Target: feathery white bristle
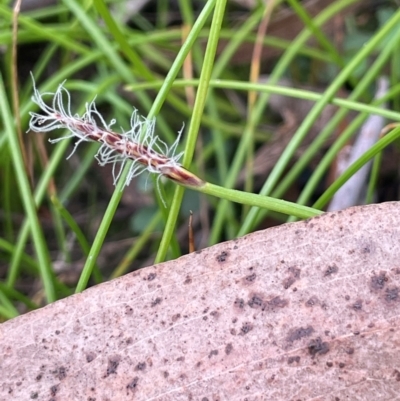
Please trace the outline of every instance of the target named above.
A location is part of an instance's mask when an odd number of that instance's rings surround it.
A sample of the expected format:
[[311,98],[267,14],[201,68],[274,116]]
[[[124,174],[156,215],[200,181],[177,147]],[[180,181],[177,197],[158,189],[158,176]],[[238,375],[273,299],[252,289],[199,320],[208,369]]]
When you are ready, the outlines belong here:
[[[68,158],[73,154],[81,142],[95,140],[89,136],[96,136],[101,145],[95,157],[100,165],[113,164],[113,171],[114,185],[118,181],[127,160],[132,162],[125,184],[129,185],[132,179],[145,171],[157,174],[161,177],[164,169],[180,167],[179,161],[184,152],[175,154],[183,130],[179,131],[177,139],[170,147],[155,134],[155,119],[150,120],[140,116],[136,109],[133,112],[130,119],[130,130],[117,134],[110,129],[116,123],[115,118],[107,124],[103,117],[97,109],[94,100],[86,104],[83,116],[71,113],[71,98],[69,92],[64,86],[65,81],[59,85],[55,93],[46,92],[41,95],[36,87],[32,73],[34,95],[32,97],[33,102],[39,106],[43,114],[30,112],[31,119],[29,125],[30,130],[38,132],[47,132],[60,128],[68,129],[71,133],[56,139],[50,139],[51,144],[74,137],[78,138],[73,150]],[[134,144],[139,155],[135,160],[129,150],[129,144]],[[51,107],[42,98],[46,96],[52,96]],[[120,138],[114,144],[106,140],[111,136]],[[156,164],[153,160],[162,160],[162,165]]]

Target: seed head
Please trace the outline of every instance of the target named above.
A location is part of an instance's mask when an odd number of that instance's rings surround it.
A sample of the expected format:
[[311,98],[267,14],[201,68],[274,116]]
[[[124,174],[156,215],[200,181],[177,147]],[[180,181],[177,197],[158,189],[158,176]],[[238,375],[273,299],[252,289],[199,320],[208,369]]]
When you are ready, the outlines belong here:
[[[183,167],[179,162],[184,152],[175,153],[183,130],[179,132],[176,140],[170,147],[155,134],[155,119],[147,119],[139,115],[136,109],[132,112],[130,123],[131,127],[127,132],[117,133],[110,128],[117,122],[113,119],[107,124],[103,117],[97,109],[95,103],[95,98],[91,103],[86,103],[85,112],[82,116],[71,113],[71,98],[69,92],[64,86],[65,81],[59,85],[55,93],[48,92],[40,94],[36,87],[32,76],[34,94],[31,99],[39,106],[43,113],[30,112],[31,119],[29,124],[30,130],[37,132],[48,132],[58,128],[68,129],[69,134],[60,138],[48,140],[52,143],[75,137],[78,139],[75,143],[74,149],[68,158],[72,155],[80,143],[86,141],[98,141],[101,145],[95,157],[101,165],[112,163],[114,183],[115,185],[126,163],[130,160],[131,164],[125,185],[129,185],[132,179],[145,171],[169,178],[184,186],[200,186],[205,185],[203,181]],[[43,98],[47,96],[52,97],[51,106],[44,102]]]

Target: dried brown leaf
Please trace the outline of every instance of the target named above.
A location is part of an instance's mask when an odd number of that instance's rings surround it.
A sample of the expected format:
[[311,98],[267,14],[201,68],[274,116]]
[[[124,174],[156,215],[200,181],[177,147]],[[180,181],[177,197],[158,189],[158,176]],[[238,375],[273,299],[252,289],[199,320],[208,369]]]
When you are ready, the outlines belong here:
[[177,260],[149,267],[96,287],[0,325],[0,400],[27,400],[213,400],[397,400],[400,393],[400,203],[387,203],[354,208],[262,231],[185,256]]

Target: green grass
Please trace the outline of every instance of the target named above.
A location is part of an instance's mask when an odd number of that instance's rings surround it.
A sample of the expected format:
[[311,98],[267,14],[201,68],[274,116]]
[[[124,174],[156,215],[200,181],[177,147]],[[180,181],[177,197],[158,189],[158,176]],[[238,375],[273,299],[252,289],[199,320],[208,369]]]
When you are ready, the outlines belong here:
[[[316,16],[310,16],[299,0],[289,0],[287,4],[303,26],[301,33],[290,39],[277,37],[268,30],[262,44],[279,50],[280,55],[261,64],[261,73],[269,72],[269,83],[250,82],[249,75],[257,29],[266,13],[261,1],[253,10],[241,10],[225,0],[206,0],[200,10],[194,9],[191,1],[179,0],[182,24],[169,25],[168,2],[159,2],[153,21],[140,14],[132,17],[130,26],[122,22],[119,2],[63,0],[59,5],[20,14],[17,39],[19,46],[20,86],[19,90],[20,116],[15,116],[12,104],[12,10],[0,3],[0,44],[5,53],[1,60],[0,91],[1,212],[3,227],[0,233],[0,319],[4,320],[33,309],[150,263],[177,258],[187,250],[187,236],[179,236],[179,230],[186,226],[189,208],[202,220],[195,228],[205,247],[258,229],[268,217],[277,223],[318,215],[343,183],[369,160],[375,158],[366,198],[371,200],[378,187],[380,168],[385,162],[381,155],[390,144],[397,142],[400,133],[397,128],[386,135],[335,181],[327,185],[325,177],[335,162],[338,153],[371,114],[383,115],[389,122],[400,122],[398,55],[400,34],[400,10],[388,2],[376,10],[370,26],[360,27],[353,13],[347,14],[343,42],[340,46],[321,28],[358,0],[337,0]],[[23,134],[23,150],[18,137],[16,119],[20,120],[23,132],[28,129],[29,111],[38,111],[31,99],[33,86],[26,71],[32,71],[41,92],[54,92],[62,81],[72,94],[72,112],[82,114],[86,103],[94,99],[106,120],[117,119],[115,130],[128,129],[133,107],[148,118],[156,117],[156,133],[171,146],[184,122],[184,137],[178,150],[184,152],[182,165],[207,182],[204,186],[190,189],[152,177],[132,182],[134,192],[123,187],[130,168],[126,165],[115,187],[109,186],[111,171],[97,168],[94,158],[99,144],[84,142],[69,160],[72,144],[66,140],[47,147],[44,134]],[[257,150],[275,135],[278,126],[268,110],[273,94],[313,102],[313,107],[300,122],[271,170],[256,180],[251,174]],[[337,110],[310,144],[298,154],[314,123],[331,103]],[[374,84],[381,75],[389,76],[391,88],[385,99],[373,101]],[[310,84],[317,82],[324,85],[324,91],[290,88],[279,83],[284,77]],[[133,221],[147,212],[149,205],[155,205],[149,220],[133,230]],[[349,112],[356,113],[356,117],[336,135]],[[24,162],[23,153],[28,153],[28,164],[33,173],[32,183]],[[352,88],[347,98],[340,97],[337,92],[347,86]],[[313,168],[302,187],[297,184],[312,164]],[[257,94],[256,101],[249,106],[246,99],[252,91]],[[67,134],[58,129],[45,137],[56,138]],[[241,186],[237,187],[238,178],[244,169],[248,172]],[[233,60],[239,51],[246,55],[240,63]],[[390,102],[390,109],[381,108],[383,100]],[[65,276],[77,270],[77,275],[66,281]],[[119,248],[120,241],[128,241],[129,245]],[[61,274],[57,267],[61,265],[68,267]],[[161,195],[155,189],[159,183]]]

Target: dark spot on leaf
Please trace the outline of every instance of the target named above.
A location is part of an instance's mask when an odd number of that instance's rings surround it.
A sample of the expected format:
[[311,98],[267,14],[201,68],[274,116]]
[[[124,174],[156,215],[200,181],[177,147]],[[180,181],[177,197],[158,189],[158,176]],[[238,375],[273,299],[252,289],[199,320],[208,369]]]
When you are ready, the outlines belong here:
[[345,363],[341,362],[340,364],[339,362],[339,368],[341,368],[341,369],[345,367]]
[[256,273],[253,273],[245,277],[245,279],[246,281],[251,283],[255,281],[257,276],[256,277]]
[[346,349],[345,352],[349,355],[355,354],[354,353],[355,349],[352,347],[350,347]]
[[284,288],[284,289],[288,289],[291,285],[295,283],[296,279],[292,276],[289,277],[283,280],[282,284]]
[[285,299],[283,299],[278,296],[273,298],[269,301],[268,302],[268,306],[273,309],[278,308],[282,308],[287,306],[289,302]]
[[240,330],[241,330],[241,334],[244,335],[245,335],[253,329],[253,325],[250,323],[249,322],[245,322],[242,326]]
[[42,378],[42,374],[38,374],[35,379],[36,381],[40,381]]
[[88,363],[92,362],[95,358],[95,354],[91,352],[87,354],[86,355],[86,360]]
[[232,343],[228,343],[225,348],[225,353],[228,355],[232,352],[233,348]]
[[154,307],[162,302],[162,298],[161,297],[157,297],[153,302],[152,300],[151,307]]
[[105,378],[112,374],[116,374],[117,373],[117,369],[119,365],[120,361],[121,358],[119,356],[116,356],[109,358],[108,365]]
[[385,272],[381,272],[379,275],[375,275],[371,277],[370,284],[371,289],[376,291],[381,290],[383,289],[387,280],[388,280],[386,276]]
[[142,371],[146,369],[146,362],[140,362],[136,365],[135,370],[138,371]]
[[241,298],[236,298],[235,303],[234,301],[234,306],[238,308],[243,309],[245,304],[244,300]]
[[169,376],[169,372],[168,371],[164,371],[163,374],[164,378],[167,378]]
[[192,278],[189,276],[187,276],[184,282],[185,285],[186,283],[186,285],[191,283],[192,282]]
[[298,268],[294,266],[290,266],[288,269],[288,271],[293,277],[297,279],[300,278],[301,272],[302,271]]
[[371,253],[371,245],[366,244],[361,247],[361,252],[365,254],[367,253]]
[[57,335],[61,334],[60,333],[60,330],[56,330],[55,333]]
[[362,308],[363,301],[361,299],[357,299],[355,303],[352,306],[353,309],[357,311],[361,310]]
[[217,318],[221,315],[220,314],[218,311],[214,310],[215,311],[211,311],[210,314],[212,317],[216,319]]
[[219,263],[225,262],[227,258],[228,254],[226,251],[225,251],[221,252],[217,257],[218,258],[216,258]]
[[333,363],[332,362],[328,362],[326,363],[327,367],[332,367],[333,365]]
[[208,358],[212,358],[210,357],[214,356],[218,355],[218,350],[213,350],[209,353]]
[[59,389],[59,386],[57,385],[53,385],[50,389],[50,393],[53,398],[57,393]]
[[67,371],[65,367],[61,367],[52,372],[59,380],[64,380],[67,375],[66,373]]
[[314,331],[314,330],[312,326],[308,326],[304,328],[302,327],[301,327],[294,329],[291,330],[288,335],[286,339],[288,342],[292,342],[302,339],[300,338],[309,337]]
[[155,274],[157,273],[150,273],[149,275],[148,273],[147,280],[150,281],[151,281],[155,279],[157,275]]
[[259,296],[255,295],[248,301],[248,305],[252,308],[256,308],[261,307],[263,302],[261,298]]
[[132,315],[133,313],[133,308],[129,306],[126,306],[125,309],[125,314],[128,315]]
[[179,313],[172,316],[172,321],[175,322],[180,318],[181,318],[181,316]]
[[38,393],[36,392],[31,392],[30,397],[32,399],[37,399],[38,397]]
[[330,276],[337,273],[339,269],[338,268],[335,264],[328,266],[324,273],[325,278],[326,276]]
[[400,382],[400,371],[396,369],[393,371],[393,375],[396,381]]
[[291,364],[295,362],[295,363],[299,363],[300,361],[300,356],[292,356],[288,358],[288,364]]
[[398,300],[399,296],[399,288],[397,287],[393,287],[391,288],[387,288],[385,292],[385,300],[388,302],[393,302]]
[[289,274],[282,282],[284,289],[287,289],[300,278],[301,270],[298,268],[292,266],[288,268],[288,272]]
[[323,355],[329,352],[329,345],[327,342],[323,342],[318,336],[318,338],[311,340],[308,345],[308,350],[310,354],[313,358],[318,354]]
[[204,397],[200,400],[203,401],[208,401],[210,400],[206,397]]
[[179,357],[176,359],[176,361],[181,362],[183,362],[185,359],[185,357],[183,356]]
[[315,296],[313,296],[307,300],[305,304],[308,307],[312,307],[318,304],[319,304],[319,299]]
[[135,377],[127,384],[126,388],[128,392],[131,391],[135,391],[137,387],[139,379],[138,377]]

